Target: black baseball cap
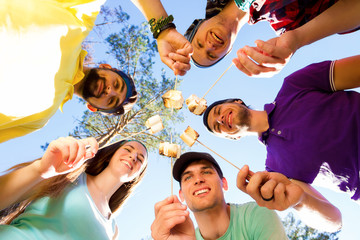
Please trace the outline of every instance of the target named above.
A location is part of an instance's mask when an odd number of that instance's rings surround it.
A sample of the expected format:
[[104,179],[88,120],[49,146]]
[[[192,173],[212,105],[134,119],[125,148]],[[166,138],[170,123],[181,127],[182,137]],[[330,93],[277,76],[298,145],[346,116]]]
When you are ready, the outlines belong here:
[[205,160],[209,162],[213,165],[217,172],[221,179],[222,177],[223,179],[223,174],[221,169],[219,165],[215,159],[209,154],[204,152],[187,152],[183,154],[175,161],[175,163],[173,167],[173,176],[176,181],[181,182],[181,176],[184,171],[188,165],[195,161]]

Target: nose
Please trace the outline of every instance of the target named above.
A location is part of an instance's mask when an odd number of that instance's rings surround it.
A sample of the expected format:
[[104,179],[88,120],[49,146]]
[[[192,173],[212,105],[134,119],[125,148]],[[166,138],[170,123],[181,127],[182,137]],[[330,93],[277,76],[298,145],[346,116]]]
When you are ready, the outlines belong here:
[[204,183],[204,177],[203,179],[202,174],[201,176],[200,174],[196,176],[195,185],[197,185],[203,183]]
[[116,94],[116,93],[113,88],[109,85],[107,87],[106,85],[105,94],[108,96],[112,96]]
[[137,156],[138,156],[136,152],[131,153],[129,155],[130,159],[134,162],[136,162],[137,158]]
[[224,125],[224,115],[219,115],[216,120],[219,124]]
[[216,45],[211,42],[212,41],[207,41],[206,44],[206,48],[204,48],[208,51],[216,50]]

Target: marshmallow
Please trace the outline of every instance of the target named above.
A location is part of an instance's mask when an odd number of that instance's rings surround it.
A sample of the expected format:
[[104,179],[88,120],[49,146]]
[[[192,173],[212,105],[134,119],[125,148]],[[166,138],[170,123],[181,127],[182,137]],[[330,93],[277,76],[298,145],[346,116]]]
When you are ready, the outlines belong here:
[[159,148],[159,154],[163,155],[168,157],[179,158],[181,153],[181,149],[180,145],[174,144],[172,144],[168,142],[161,142]]
[[188,126],[183,133],[183,134],[180,135],[180,138],[190,147],[194,144],[196,140],[199,136],[199,134],[193,129],[189,126]]
[[162,121],[159,115],[154,115],[147,120],[145,124],[147,128],[151,128],[150,129],[149,131],[151,135],[152,134],[156,133],[162,130],[164,127],[162,123]]
[[192,94],[187,100],[186,98],[186,103],[188,106],[189,111],[197,115],[202,115],[204,111],[205,111],[207,107],[207,103],[205,99],[201,98],[201,99],[194,94]]
[[182,96],[181,91],[174,90],[170,90],[163,94],[162,96],[165,107],[169,108],[180,109],[182,108],[184,100]]

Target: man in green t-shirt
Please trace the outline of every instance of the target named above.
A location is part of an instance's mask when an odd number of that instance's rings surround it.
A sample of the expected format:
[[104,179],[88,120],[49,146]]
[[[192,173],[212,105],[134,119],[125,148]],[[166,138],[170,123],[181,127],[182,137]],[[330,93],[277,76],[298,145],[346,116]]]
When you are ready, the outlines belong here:
[[266,208],[259,207],[256,203],[252,202],[243,204],[229,204],[225,202],[223,190],[228,190],[227,180],[223,176],[222,170],[214,158],[209,153],[193,152],[188,152],[181,155],[179,159],[175,162],[173,170],[173,176],[180,184],[179,196],[183,202],[185,199],[187,205],[194,215],[199,228],[195,229],[186,206],[180,203],[176,196],[171,196],[155,205],[155,219],[151,227],[152,232],[152,236],[155,240],[170,239],[220,239],[224,240],[237,239],[260,239],[275,240],[288,239],[280,220],[275,212]]

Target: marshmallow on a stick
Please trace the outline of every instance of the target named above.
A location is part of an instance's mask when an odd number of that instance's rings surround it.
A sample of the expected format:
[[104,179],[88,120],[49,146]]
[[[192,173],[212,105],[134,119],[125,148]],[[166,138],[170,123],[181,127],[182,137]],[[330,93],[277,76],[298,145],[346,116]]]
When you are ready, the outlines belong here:
[[169,108],[180,109],[182,108],[184,100],[182,96],[182,95],[181,91],[174,90],[170,90],[163,94],[162,96],[165,107]]
[[147,120],[145,124],[147,128],[150,128],[149,132],[151,133],[149,134],[154,134],[162,130],[164,127],[162,123],[162,121],[159,115],[154,115]]
[[159,148],[159,154],[163,155],[168,157],[179,158],[181,153],[181,149],[180,145],[176,144],[172,144],[168,142],[161,142]]
[[193,129],[189,126],[188,126],[183,133],[183,134],[180,135],[180,137],[190,148],[193,145],[199,136],[199,134]]
[[201,98],[201,99],[194,94],[192,94],[187,100],[186,98],[186,103],[188,106],[189,111],[197,115],[202,115],[204,111],[205,111],[207,107],[207,103],[205,99]]

